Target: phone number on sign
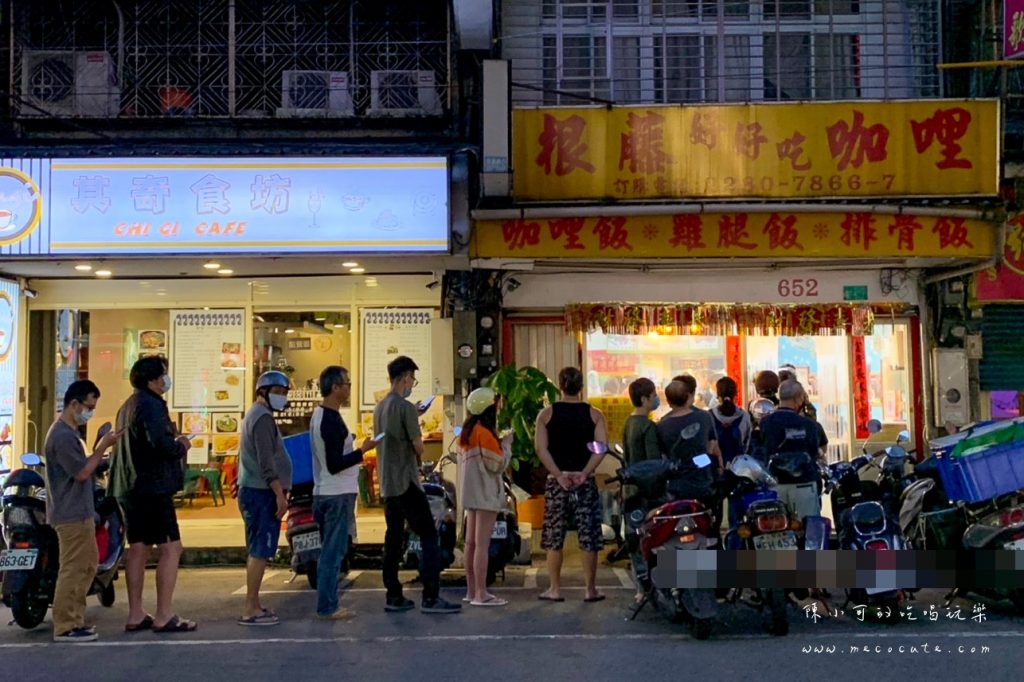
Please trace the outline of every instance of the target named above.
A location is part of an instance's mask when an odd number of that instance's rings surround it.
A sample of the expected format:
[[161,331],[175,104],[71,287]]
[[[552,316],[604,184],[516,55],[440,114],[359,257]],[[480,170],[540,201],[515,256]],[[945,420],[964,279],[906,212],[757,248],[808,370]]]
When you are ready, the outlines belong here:
[[[686,179],[671,183],[664,178],[656,178],[653,187],[656,194],[674,194],[679,195],[702,194],[749,195],[780,193],[811,194],[822,194],[846,192],[861,192],[868,193],[893,190],[896,174],[885,174],[878,177],[865,177],[858,174],[846,175],[834,174],[830,175],[795,175],[785,179],[778,179],[773,176],[709,177],[692,185]],[[645,194],[651,189],[652,185],[641,178],[630,180],[621,178],[615,182],[618,194]]]

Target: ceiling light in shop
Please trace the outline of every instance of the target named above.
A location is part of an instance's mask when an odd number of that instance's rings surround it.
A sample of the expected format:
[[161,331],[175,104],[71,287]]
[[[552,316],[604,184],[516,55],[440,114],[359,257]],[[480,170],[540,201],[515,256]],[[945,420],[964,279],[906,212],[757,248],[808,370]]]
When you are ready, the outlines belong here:
[[95,273],[96,277],[107,278],[112,276],[112,272],[109,270],[97,270]]
[[354,268],[359,266],[360,265],[356,262],[352,261],[349,261],[342,263],[342,267],[349,268]]
[[332,326],[336,329],[340,329],[346,327],[344,326],[346,325],[338,323],[340,324],[335,324]]
[[350,271],[353,274],[361,274],[365,272],[365,268],[359,267],[355,267],[357,268],[351,268]]
[[376,279],[375,279],[370,278],[365,280],[365,286],[370,287],[377,287],[378,283]]
[[210,270],[218,270],[221,268],[221,264],[212,261],[204,264],[203,268]]
[[92,270],[92,266],[88,264],[80,264],[75,266],[75,270],[81,272],[88,272]]
[[217,270],[217,274],[222,275],[229,275],[233,274],[234,270],[227,268],[222,268]]
[[284,331],[285,334],[291,334],[295,333],[295,330],[290,328],[286,329]]

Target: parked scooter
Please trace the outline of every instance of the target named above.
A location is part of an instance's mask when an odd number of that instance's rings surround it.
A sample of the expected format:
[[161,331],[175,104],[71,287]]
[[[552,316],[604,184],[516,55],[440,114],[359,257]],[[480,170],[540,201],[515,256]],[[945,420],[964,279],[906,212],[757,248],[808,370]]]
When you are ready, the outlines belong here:
[[[8,549],[0,551],[0,570],[3,574],[2,602],[11,608],[15,623],[26,629],[33,629],[42,622],[53,599],[59,567],[59,550],[57,533],[46,523],[45,500],[45,481],[41,473],[44,466],[39,455],[28,453],[21,456],[22,468],[11,473],[3,483],[2,492],[3,533]],[[115,600],[114,580],[118,578],[118,565],[125,547],[125,529],[123,512],[115,500],[107,497],[104,488],[97,486],[95,493],[99,563],[96,575],[88,591],[88,595],[99,595],[101,605],[111,607]]]
[[[449,453],[436,462],[428,462],[421,465],[422,484],[437,531],[439,544],[440,571],[450,567],[454,561],[457,529],[455,520],[456,516],[455,487],[453,483],[443,478],[441,470],[445,463],[455,463],[455,456]],[[407,530],[406,549],[404,553],[404,563],[407,568],[419,570],[422,563],[422,541],[412,530]]]
[[[1018,523],[1006,526],[999,526],[976,523],[968,527],[963,537],[963,547],[969,550],[1006,550],[1019,551],[1024,550],[1024,523]],[[968,598],[977,597],[987,602],[1010,601],[1018,611],[1024,611],[1024,588],[1006,586],[998,588],[957,587],[945,598],[947,607],[957,598]]]
[[[709,638],[718,609],[713,589],[696,589],[658,586],[654,569],[660,559],[677,550],[710,549],[713,530],[711,511],[695,500],[673,500],[667,489],[668,481],[680,477],[676,463],[664,460],[645,460],[622,468],[608,483],[620,483],[620,497],[627,485],[636,491],[627,498],[619,497],[627,526],[627,538],[634,579],[645,594],[630,616],[632,621],[647,603],[653,603],[657,611],[672,622],[688,624],[692,637],[703,640]],[[710,466],[711,460],[706,454],[693,457],[694,464],[701,468]],[[591,451],[599,454],[607,452],[607,445],[600,443],[591,443]]]
[[296,486],[289,492],[286,522],[286,536],[291,552],[291,570],[297,575],[305,575],[311,589],[317,589],[318,569],[321,547],[320,529],[315,519],[313,509],[313,482]]

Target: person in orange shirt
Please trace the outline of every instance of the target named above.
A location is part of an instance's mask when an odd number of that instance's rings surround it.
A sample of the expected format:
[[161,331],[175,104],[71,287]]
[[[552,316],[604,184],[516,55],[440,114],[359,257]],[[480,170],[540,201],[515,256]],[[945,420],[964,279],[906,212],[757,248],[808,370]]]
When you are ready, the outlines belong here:
[[490,540],[498,513],[504,509],[505,501],[503,474],[510,460],[510,440],[499,441],[497,429],[498,396],[491,388],[477,388],[468,396],[466,404],[469,415],[462,429],[458,449],[458,497],[467,513],[465,548],[465,561],[467,581],[467,594],[463,600],[473,606],[503,606],[507,601],[487,592],[486,581]]

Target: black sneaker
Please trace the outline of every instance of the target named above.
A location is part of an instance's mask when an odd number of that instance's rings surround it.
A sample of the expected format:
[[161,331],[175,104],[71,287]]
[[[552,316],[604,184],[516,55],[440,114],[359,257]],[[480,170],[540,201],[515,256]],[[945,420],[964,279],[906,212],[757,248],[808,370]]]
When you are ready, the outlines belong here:
[[400,597],[394,598],[390,597],[386,599],[385,610],[387,612],[401,612],[408,611],[414,608],[415,606],[414,602],[404,597]]
[[421,605],[421,612],[431,614],[448,614],[459,613],[462,608],[460,604],[448,602],[442,598],[438,597],[433,599],[423,601]]
[[98,637],[96,632],[83,627],[74,629],[59,635],[54,635],[54,642],[68,642],[73,643],[97,641]]

